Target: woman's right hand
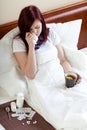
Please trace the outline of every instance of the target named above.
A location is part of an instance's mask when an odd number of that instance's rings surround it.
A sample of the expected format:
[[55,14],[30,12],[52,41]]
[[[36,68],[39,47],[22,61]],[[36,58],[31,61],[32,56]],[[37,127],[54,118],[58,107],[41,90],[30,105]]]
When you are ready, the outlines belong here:
[[35,45],[37,41],[36,39],[36,35],[33,33],[27,32],[25,38],[29,46],[29,49],[31,47],[35,48]]

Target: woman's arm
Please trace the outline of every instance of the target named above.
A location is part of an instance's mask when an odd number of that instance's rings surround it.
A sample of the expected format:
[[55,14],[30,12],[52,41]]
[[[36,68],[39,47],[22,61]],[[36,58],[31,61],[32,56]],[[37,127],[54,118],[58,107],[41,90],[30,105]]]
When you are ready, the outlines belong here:
[[25,52],[15,52],[14,54],[17,61],[24,74],[31,79],[33,79],[34,78],[37,71],[37,65],[36,61],[35,50],[29,50],[28,54]]
[[30,49],[27,55],[26,52],[18,52],[14,53],[14,54],[19,65],[25,75],[31,79],[33,79],[34,78],[37,71],[37,69],[36,58],[35,53],[32,49],[30,52]]
[[32,39],[34,39],[34,36],[29,34],[30,33],[26,33],[26,40],[29,46],[29,50],[28,53],[24,52],[15,52],[14,54],[19,65],[25,75],[31,79],[33,79],[35,77],[37,70],[37,64],[35,52],[35,44],[32,42],[36,42]]
[[61,64],[63,68],[65,73],[69,71],[72,71],[72,68],[69,62],[68,62],[66,57],[65,56],[64,50],[62,46],[60,45],[55,46],[57,47],[58,53],[58,57],[60,60],[60,64]]
[[[58,53],[58,57],[60,60],[60,64],[61,64],[63,68],[65,73],[69,71],[73,71],[72,67],[65,56],[64,50],[62,46],[60,45],[55,46],[57,47]],[[79,74],[77,74],[78,78],[77,83],[80,83],[82,78]]]

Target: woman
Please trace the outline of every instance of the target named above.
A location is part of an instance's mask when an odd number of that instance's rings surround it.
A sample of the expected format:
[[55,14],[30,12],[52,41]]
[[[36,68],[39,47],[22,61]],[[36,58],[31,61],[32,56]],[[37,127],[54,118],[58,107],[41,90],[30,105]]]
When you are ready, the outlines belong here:
[[[69,98],[63,98],[61,94],[62,92],[62,94],[66,93],[64,86],[64,81],[65,83],[64,77],[64,73],[68,72],[69,71],[73,71],[73,70],[70,64],[67,60],[65,56],[64,50],[62,46],[60,44],[61,41],[58,35],[52,30],[48,28],[47,27],[42,14],[39,9],[35,6],[28,6],[23,9],[20,14],[18,21],[18,25],[20,32],[19,36],[16,37],[13,41],[13,52],[16,59],[21,69],[26,77],[29,84],[29,90],[31,93],[31,105],[35,107],[38,112],[38,108],[38,107],[42,106],[43,107],[39,108],[40,111],[39,111],[45,118],[46,119],[53,124],[55,128],[64,128],[64,124],[59,123],[64,121],[63,119],[62,121],[64,115],[61,116],[61,113],[65,114],[64,113],[64,109],[68,107],[68,102],[72,101],[67,99]],[[42,114],[44,110],[45,112],[48,111],[55,113],[51,109],[56,109],[56,105],[59,108],[59,107],[63,108],[58,110],[62,110],[57,114],[53,114],[51,118],[46,117],[46,113]],[[37,94],[38,93],[43,95],[39,98],[35,95],[37,90]],[[78,76],[78,80],[77,83],[80,83],[82,77]],[[62,119],[57,119],[58,122],[54,124],[54,120],[59,117]],[[59,104],[61,98],[61,103],[64,105],[60,105]],[[57,92],[56,89],[60,89]],[[52,93],[54,97],[53,99],[52,97]],[[72,95],[70,99],[74,97]],[[38,103],[36,104],[32,104],[36,102]],[[51,119],[53,116],[53,122]],[[50,109],[49,105],[51,105]],[[46,108],[45,110],[45,106],[47,106]],[[54,105],[51,104],[54,103]],[[62,85],[61,83],[62,80]],[[43,99],[43,104],[42,102]]]
[[[17,49],[17,46],[15,42],[13,45],[13,51],[16,58],[18,62],[20,67],[26,76],[32,79],[34,78],[38,70],[38,67],[35,53],[36,49],[40,49],[39,48],[42,44],[46,44],[47,41],[49,36],[49,30],[46,26],[44,19],[40,11],[37,7],[33,6],[28,6],[30,7],[25,7],[21,12],[19,17],[18,24],[20,31],[20,37],[23,42],[24,43],[19,43],[18,47],[19,51],[16,52],[15,47],[15,45]],[[58,36],[56,36],[55,32],[53,32],[55,36],[56,39],[54,44],[57,49],[58,53],[58,59],[60,60],[60,64],[61,64],[64,70],[64,72],[72,71],[72,67],[71,66],[67,60],[64,54],[64,52],[63,48],[60,44],[58,45],[57,45],[60,40]],[[21,46],[22,44],[23,48],[21,48]],[[38,37],[38,41],[37,39],[36,37]],[[19,40],[19,39],[20,38],[16,39]],[[20,41],[18,42],[22,42],[22,41]],[[35,40],[36,38],[36,42]],[[79,83],[79,80],[78,81]]]

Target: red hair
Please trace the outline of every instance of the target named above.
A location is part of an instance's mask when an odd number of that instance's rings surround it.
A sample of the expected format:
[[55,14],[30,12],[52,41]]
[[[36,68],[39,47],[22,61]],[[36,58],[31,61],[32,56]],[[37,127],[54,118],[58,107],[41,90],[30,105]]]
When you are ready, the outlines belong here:
[[41,21],[42,25],[42,31],[39,37],[39,41],[40,39],[42,43],[47,40],[48,32],[49,34],[49,30],[50,29],[46,28],[46,24],[44,20],[43,16],[40,10],[38,9],[40,8],[36,8],[38,7],[31,5],[33,6],[28,6],[23,9],[22,10],[19,16],[18,22],[18,26],[20,30],[20,36],[24,42],[26,46],[27,52],[28,50],[28,45],[25,39],[25,35],[27,31],[28,33],[30,30],[30,28],[35,20],[37,19]]

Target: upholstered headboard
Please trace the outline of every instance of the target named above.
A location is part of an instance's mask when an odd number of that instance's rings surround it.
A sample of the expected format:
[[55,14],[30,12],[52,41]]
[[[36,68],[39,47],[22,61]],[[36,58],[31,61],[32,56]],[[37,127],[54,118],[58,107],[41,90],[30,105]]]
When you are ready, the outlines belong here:
[[[44,11],[43,15],[45,19],[46,23],[52,23],[65,22],[78,19],[82,19],[82,23],[81,30],[78,43],[78,48],[80,49],[86,47],[87,47],[87,0],[83,0],[85,1],[80,2],[67,6],[65,6],[61,8],[59,8],[45,12]],[[14,21],[4,24],[0,25],[0,38],[1,38],[9,31],[17,26],[17,21],[18,20]]]

